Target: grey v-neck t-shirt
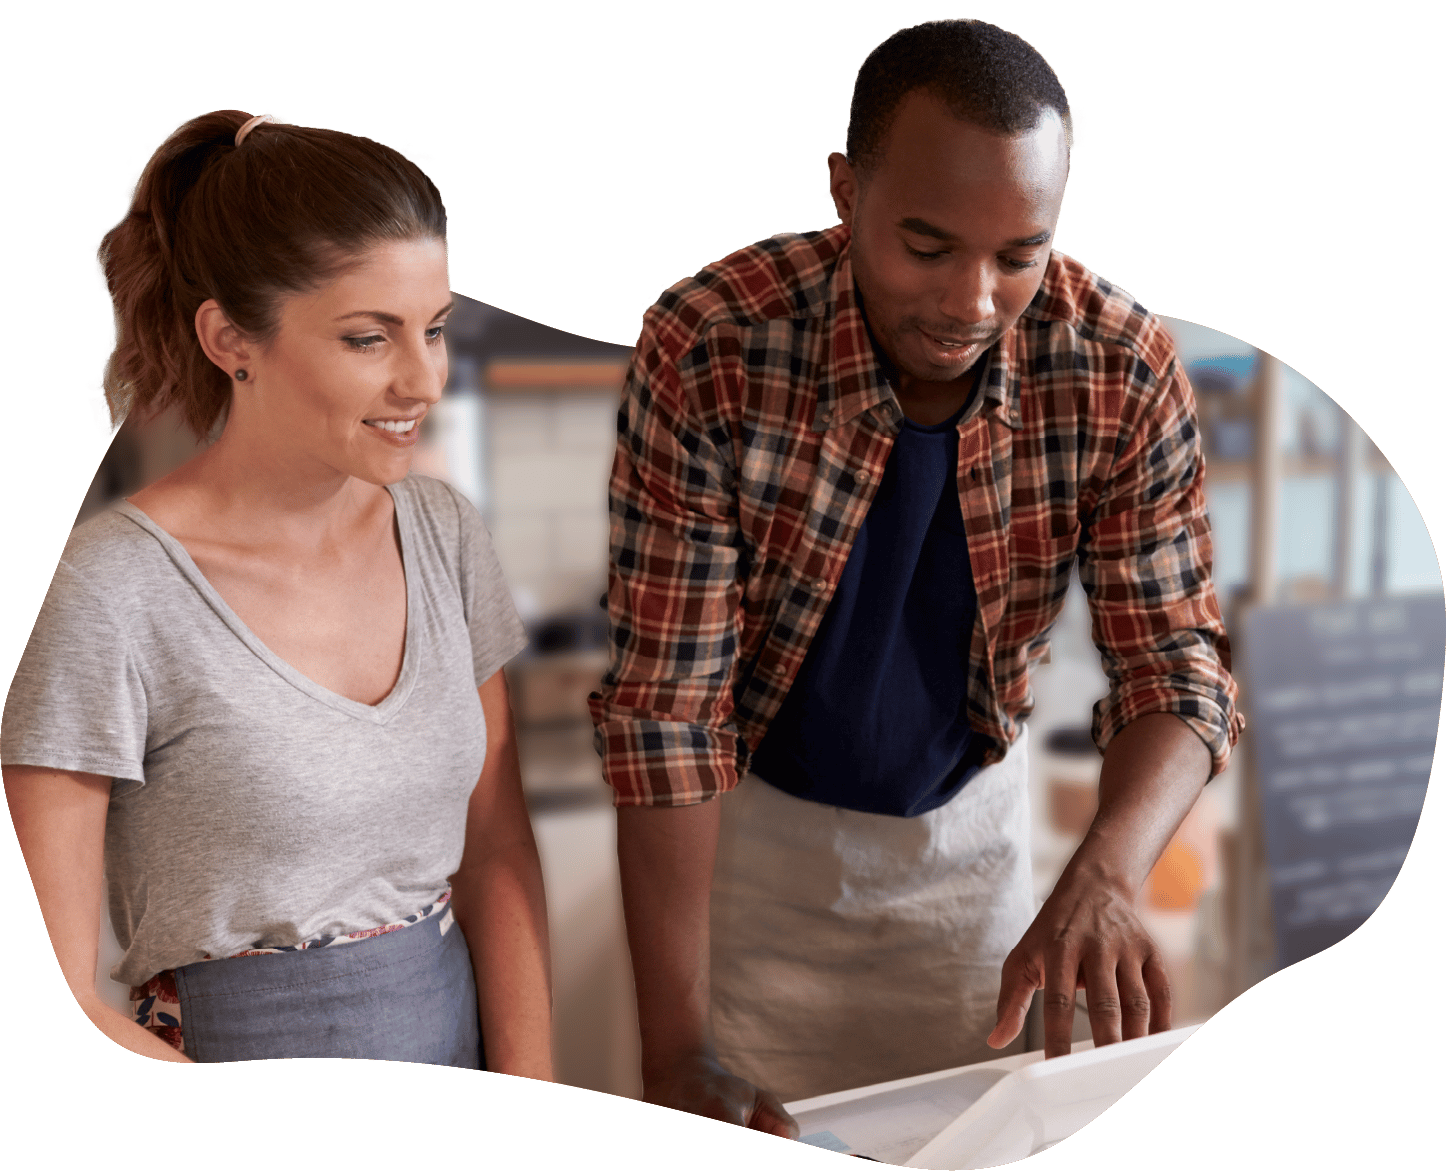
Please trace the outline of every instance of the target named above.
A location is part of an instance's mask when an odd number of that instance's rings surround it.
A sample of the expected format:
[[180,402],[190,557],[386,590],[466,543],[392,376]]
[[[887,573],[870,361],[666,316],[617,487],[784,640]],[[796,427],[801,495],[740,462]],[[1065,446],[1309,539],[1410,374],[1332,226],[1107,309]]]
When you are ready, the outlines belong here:
[[486,755],[486,729],[476,688],[526,645],[524,633],[481,520],[471,504],[442,482],[415,475],[392,487],[406,581],[407,617],[402,669],[392,692],[374,707],[352,701],[313,682],[270,651],[217,594],[179,543],[128,502],[76,528],[66,547],[9,693],[0,734],[3,762],[112,776],[105,837],[105,866],[111,919],[124,954],[111,976],[125,984],[140,985],[159,971],[256,947],[279,947],[396,922],[436,899],[461,860],[467,803]]

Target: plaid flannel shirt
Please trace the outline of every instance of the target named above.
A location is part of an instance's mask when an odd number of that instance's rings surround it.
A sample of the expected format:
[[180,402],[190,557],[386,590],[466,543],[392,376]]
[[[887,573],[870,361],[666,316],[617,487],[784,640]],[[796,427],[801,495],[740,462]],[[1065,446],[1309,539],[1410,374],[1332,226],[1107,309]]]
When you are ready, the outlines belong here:
[[[873,349],[853,285],[847,227],[776,237],[737,252],[668,290],[649,311],[623,387],[610,492],[610,666],[590,704],[605,775],[618,804],[678,805],[702,801],[734,787],[804,660],[882,475],[902,413]],[[1109,694],[1094,707],[1093,736],[1101,751],[1126,724],[1149,712],[1173,712],[1195,729],[1222,770],[1241,727],[1226,635],[1210,579],[1211,548],[1193,396],[1164,327],[1131,297],[1055,252],[1036,298],[991,352],[981,391],[959,422],[958,487],[979,604],[970,653],[967,713],[971,728],[993,741],[985,763],[1000,760],[1032,706],[1028,670],[1043,655],[1076,562],[1109,682]]]

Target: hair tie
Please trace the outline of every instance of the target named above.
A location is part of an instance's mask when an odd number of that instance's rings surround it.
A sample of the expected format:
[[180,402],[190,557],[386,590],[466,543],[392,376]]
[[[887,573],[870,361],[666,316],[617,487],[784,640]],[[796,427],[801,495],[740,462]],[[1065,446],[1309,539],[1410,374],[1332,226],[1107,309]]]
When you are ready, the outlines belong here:
[[263,114],[252,117],[241,126],[235,134],[234,145],[239,148],[246,137],[254,127],[263,122],[275,122],[271,114]]

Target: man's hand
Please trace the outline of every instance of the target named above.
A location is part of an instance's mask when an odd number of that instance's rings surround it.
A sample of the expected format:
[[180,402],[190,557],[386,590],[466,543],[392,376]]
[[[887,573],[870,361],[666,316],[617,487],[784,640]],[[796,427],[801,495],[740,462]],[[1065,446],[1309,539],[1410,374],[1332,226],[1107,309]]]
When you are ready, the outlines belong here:
[[792,1139],[798,1138],[799,1128],[796,1122],[785,1110],[777,1097],[728,1072],[711,1056],[698,1054],[680,1062],[662,1076],[645,1083],[643,1097],[645,1101]]
[[1089,831],[1032,924],[1003,965],[997,1023],[987,1043],[1001,1049],[1020,1033],[1033,992],[1043,987],[1046,1058],[1069,1054],[1076,990],[1085,988],[1094,1043],[1102,1045],[1170,1029],[1170,990],[1161,955],[1134,912],[1135,894],[1199,795],[1210,769],[1209,750],[1188,725],[1171,714],[1153,713],[1138,718],[1116,735],[1106,751],[1101,774],[1099,809]]
[[618,809],[618,853],[626,924],[638,999],[644,1100],[793,1139],[799,1129],[776,1096],[726,1071],[716,1059],[711,1038],[709,964],[709,899],[719,820],[717,799],[699,804],[675,807],[623,807]]
[[1085,989],[1094,1045],[1098,1046],[1168,1030],[1171,1026],[1171,991],[1160,954],[1135,913],[1131,893],[1101,877],[1084,878],[1076,874],[1061,880],[1003,966],[996,1027],[987,1040],[990,1047],[1003,1048],[1021,1031],[1035,989],[1044,988],[1043,1009],[1046,1059],[1070,1053],[1077,988]]

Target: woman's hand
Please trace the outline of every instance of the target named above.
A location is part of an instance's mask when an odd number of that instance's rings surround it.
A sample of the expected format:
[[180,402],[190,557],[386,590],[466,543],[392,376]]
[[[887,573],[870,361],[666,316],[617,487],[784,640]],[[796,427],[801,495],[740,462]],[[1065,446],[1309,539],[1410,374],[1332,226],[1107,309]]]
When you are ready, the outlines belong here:
[[189,1061],[183,1054],[100,999],[95,989],[103,883],[103,848],[111,780],[101,775],[22,766],[4,766],[3,773],[5,791],[19,843],[35,887],[42,914],[65,979],[87,1017],[108,1037],[133,1052],[162,1060]]

